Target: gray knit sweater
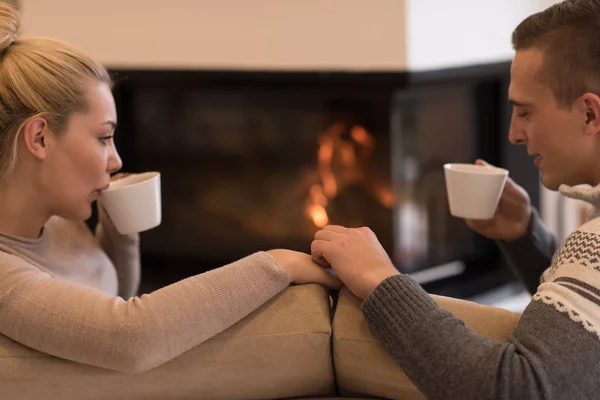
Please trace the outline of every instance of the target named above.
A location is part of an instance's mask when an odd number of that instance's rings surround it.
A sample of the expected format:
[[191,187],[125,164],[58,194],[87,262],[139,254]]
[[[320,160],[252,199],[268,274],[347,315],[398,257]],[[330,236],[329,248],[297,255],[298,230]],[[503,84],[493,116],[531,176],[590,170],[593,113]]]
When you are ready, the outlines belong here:
[[416,282],[403,275],[388,278],[363,302],[363,311],[373,331],[396,361],[428,399],[600,399],[600,188],[568,187],[561,187],[562,194],[592,203],[595,207],[589,221],[568,237],[559,249],[554,238],[543,225],[537,213],[533,213],[529,234],[512,243],[500,243],[501,248],[511,265],[533,295],[508,343],[498,342],[478,335],[466,327],[462,321],[440,307]]

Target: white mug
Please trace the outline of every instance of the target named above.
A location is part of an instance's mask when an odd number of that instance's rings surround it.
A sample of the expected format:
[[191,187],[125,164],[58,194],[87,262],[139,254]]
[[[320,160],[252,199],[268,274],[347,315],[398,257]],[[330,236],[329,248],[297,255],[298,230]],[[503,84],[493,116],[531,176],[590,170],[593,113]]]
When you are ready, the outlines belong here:
[[476,219],[483,220],[493,218],[501,196],[508,174],[508,170],[501,168],[490,166],[484,166],[473,164],[464,164],[456,163],[454,164],[445,164],[444,169],[450,212],[453,216],[468,219]]
[[103,191],[101,195],[101,203],[119,232],[123,235],[145,231],[158,226],[161,222],[162,215],[161,208],[161,191],[160,172],[147,172],[145,173],[129,175],[111,182],[109,188]]

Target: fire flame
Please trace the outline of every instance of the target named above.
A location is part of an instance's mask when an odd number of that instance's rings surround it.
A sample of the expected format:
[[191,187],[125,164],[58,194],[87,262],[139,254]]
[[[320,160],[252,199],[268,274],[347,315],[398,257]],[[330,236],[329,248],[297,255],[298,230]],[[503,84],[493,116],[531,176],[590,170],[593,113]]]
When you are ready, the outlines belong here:
[[[362,174],[352,171],[360,167],[358,162],[360,153],[362,160],[369,159],[375,147],[375,139],[364,127],[356,125],[349,129],[349,140],[342,137],[348,128],[343,122],[336,122],[326,129],[319,137],[319,146],[317,155],[318,163],[317,167],[320,183],[314,184],[310,188],[306,203],[306,213],[316,227],[321,228],[329,224],[329,217],[326,208],[329,202],[337,196],[341,187],[348,181],[365,178]],[[391,208],[394,203],[394,197],[391,188],[381,186],[374,189],[374,194],[380,203],[386,207]],[[336,177],[333,166],[335,161],[337,166],[341,166],[343,173]]]
[[312,219],[314,224],[318,227],[321,228],[325,227],[329,222],[329,219],[325,208],[316,204],[312,204],[314,205],[309,206],[308,212]]

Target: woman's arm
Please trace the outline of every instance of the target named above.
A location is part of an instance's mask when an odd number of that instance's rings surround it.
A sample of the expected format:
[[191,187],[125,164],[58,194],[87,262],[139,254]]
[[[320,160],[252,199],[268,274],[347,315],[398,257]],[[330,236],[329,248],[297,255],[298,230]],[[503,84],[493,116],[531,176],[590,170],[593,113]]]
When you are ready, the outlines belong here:
[[78,362],[128,373],[139,373],[160,365],[221,332],[249,314],[287,287],[289,283],[288,274],[270,254],[259,252],[221,268],[189,278],[146,295],[126,300],[80,285],[54,278],[16,256],[0,252],[0,333],[20,343],[51,355]]

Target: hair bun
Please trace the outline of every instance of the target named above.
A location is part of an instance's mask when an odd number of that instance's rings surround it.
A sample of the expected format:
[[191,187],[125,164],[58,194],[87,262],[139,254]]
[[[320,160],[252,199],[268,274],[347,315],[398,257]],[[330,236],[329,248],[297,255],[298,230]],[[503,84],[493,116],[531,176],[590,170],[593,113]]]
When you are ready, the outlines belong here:
[[17,8],[3,1],[0,1],[0,53],[5,50],[17,39],[19,31],[19,12]]

